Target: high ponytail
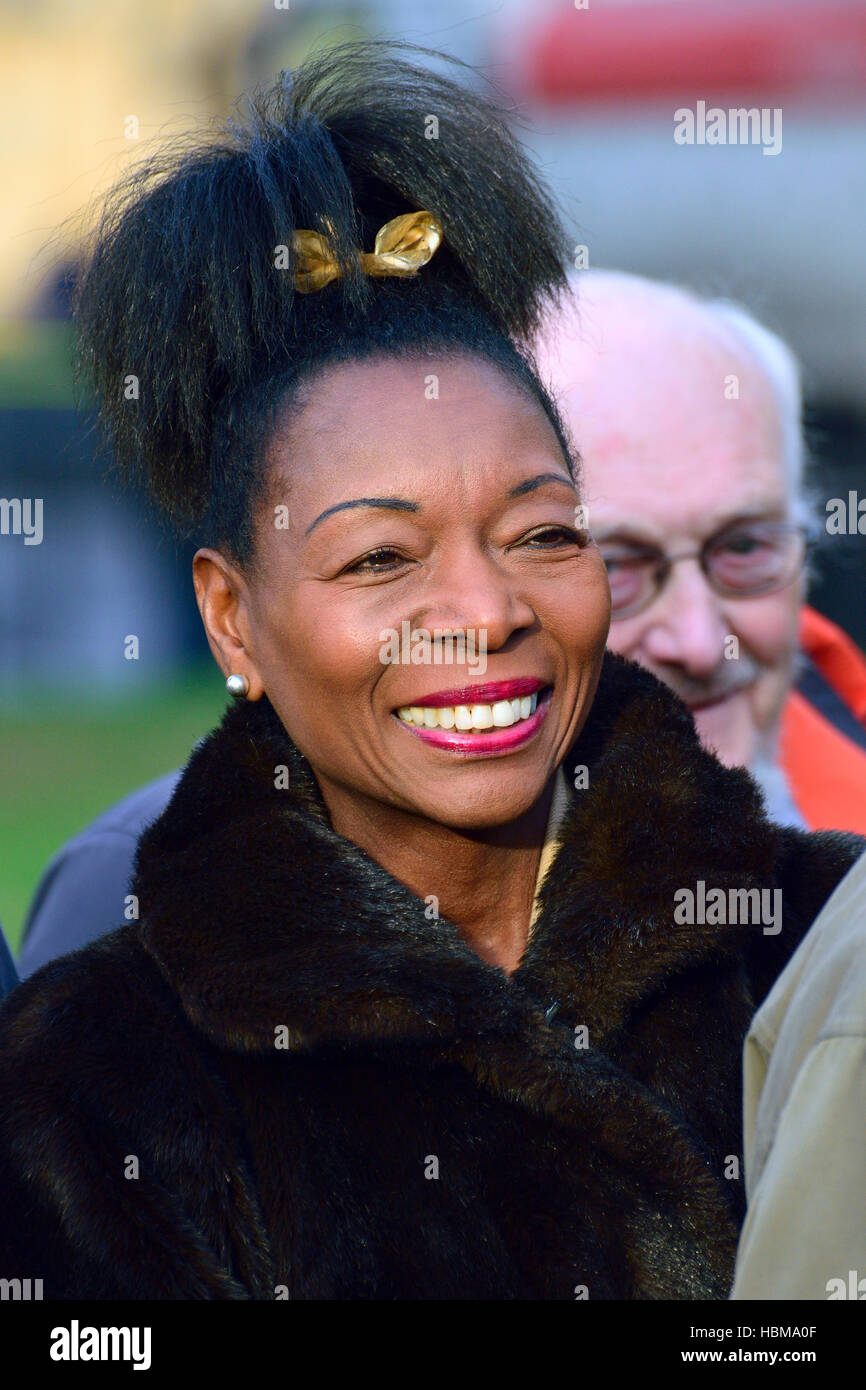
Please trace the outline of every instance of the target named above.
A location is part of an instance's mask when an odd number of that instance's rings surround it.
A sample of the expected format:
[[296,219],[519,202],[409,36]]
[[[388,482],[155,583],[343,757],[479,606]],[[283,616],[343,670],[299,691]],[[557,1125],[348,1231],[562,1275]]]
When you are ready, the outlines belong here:
[[[277,405],[304,375],[326,361],[388,350],[421,354],[445,347],[484,352],[536,391],[559,433],[559,419],[532,371],[529,347],[546,306],[566,287],[563,232],[551,202],[497,105],[465,84],[414,63],[402,50],[431,57],[430,50],[373,40],[331,49],[247,99],[247,113],[214,139],[161,151],[132,170],[109,195],[89,246],[74,300],[78,379],[96,390],[103,427],[117,466],[127,478],[141,479],[178,533],[226,543],[239,561],[249,555],[252,538],[250,512],[260,480],[260,453]],[[427,265],[409,279],[371,278],[360,269],[357,250],[372,250],[377,230],[393,217],[420,210],[434,213],[444,226],[443,242]],[[302,295],[293,286],[292,234],[301,227],[326,233],[341,274],[321,290]],[[136,376],[138,397],[130,400],[123,384]]]

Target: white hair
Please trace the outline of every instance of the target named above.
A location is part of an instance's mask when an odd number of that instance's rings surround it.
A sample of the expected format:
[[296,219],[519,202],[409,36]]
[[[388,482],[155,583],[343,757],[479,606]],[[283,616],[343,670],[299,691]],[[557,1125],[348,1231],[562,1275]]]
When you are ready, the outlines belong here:
[[760,366],[773,390],[776,399],[783,443],[783,453],[794,520],[811,527],[814,521],[815,500],[805,482],[807,455],[802,423],[803,403],[801,371],[796,356],[784,340],[761,323],[742,305],[727,299],[703,299],[694,295],[695,300],[719,322],[729,328]]
[[755,361],[770,385],[775,397],[782,438],[783,463],[793,519],[815,536],[817,529],[818,494],[806,484],[808,456],[803,429],[803,399],[800,366],[793,351],[783,339],[756,319],[743,305],[726,298],[706,298],[689,288],[623,271],[594,269],[569,276],[580,310],[581,284],[587,284],[590,299],[593,282],[612,289],[619,283],[622,287],[675,296],[705,314],[716,327],[726,330]]

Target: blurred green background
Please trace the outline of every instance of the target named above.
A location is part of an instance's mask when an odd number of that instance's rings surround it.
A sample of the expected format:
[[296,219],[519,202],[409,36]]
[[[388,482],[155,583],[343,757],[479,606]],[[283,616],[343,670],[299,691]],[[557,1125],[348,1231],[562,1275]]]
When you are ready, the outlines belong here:
[[185,762],[196,740],[218,723],[226,703],[225,686],[215,663],[194,665],[157,691],[132,697],[67,699],[29,689],[27,710],[4,715],[0,759],[0,782],[5,793],[0,801],[0,843],[4,844],[0,881],[4,928],[13,951],[17,950],[27,907],[39,876],[49,858],[66,840],[123,795]]
[[[27,909],[42,870],[55,851],[70,837],[125,794],[184,763],[196,741],[218,722],[227,700],[222,674],[207,654],[202,637],[198,654],[185,664],[171,664],[156,679],[126,663],[130,689],[88,677],[86,659],[78,673],[63,671],[63,680],[35,680],[30,673],[21,687],[13,670],[3,670],[0,729],[0,920],[13,951],[18,949]],[[68,323],[49,321],[14,322],[0,321],[0,425],[27,411],[27,421],[65,419],[74,405],[69,359],[71,332]],[[186,558],[169,552],[170,567],[189,594],[189,625],[199,623]],[[54,581],[74,590],[77,577],[61,569]],[[8,447],[3,461],[10,467],[15,461]],[[82,608],[79,622],[88,626],[89,614]]]

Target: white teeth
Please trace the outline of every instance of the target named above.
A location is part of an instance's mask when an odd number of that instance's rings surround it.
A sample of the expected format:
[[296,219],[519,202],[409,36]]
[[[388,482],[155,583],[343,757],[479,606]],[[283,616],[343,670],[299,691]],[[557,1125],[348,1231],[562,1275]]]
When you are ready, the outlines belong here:
[[492,721],[494,726],[499,727],[510,727],[515,721],[512,703],[510,700],[503,700],[492,705]]
[[509,727],[515,723],[528,718],[537,708],[538,692],[530,696],[498,701],[492,704],[480,704],[438,708],[413,706],[399,708],[396,713],[402,721],[419,727],[451,729],[455,728],[459,731],[484,730]]

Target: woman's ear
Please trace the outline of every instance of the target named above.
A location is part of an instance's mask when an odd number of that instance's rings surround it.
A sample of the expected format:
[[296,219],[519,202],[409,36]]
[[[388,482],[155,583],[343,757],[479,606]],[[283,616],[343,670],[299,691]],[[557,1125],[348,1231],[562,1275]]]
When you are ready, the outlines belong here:
[[248,683],[247,700],[259,700],[264,692],[252,654],[246,583],[241,572],[216,550],[201,547],[193,557],[193,581],[199,610],[213,657],[225,676],[236,674],[246,676]]

